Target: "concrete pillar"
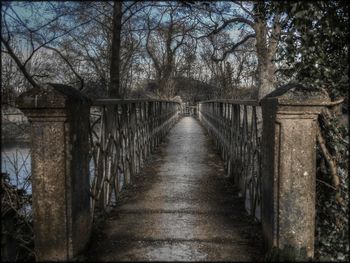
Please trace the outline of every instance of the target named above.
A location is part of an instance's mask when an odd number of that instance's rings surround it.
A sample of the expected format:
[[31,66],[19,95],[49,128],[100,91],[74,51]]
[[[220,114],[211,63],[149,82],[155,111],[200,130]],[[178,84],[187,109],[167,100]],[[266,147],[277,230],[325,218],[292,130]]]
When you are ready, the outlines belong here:
[[71,259],[81,251],[89,240],[91,226],[88,161],[89,143],[88,139],[89,123],[89,101],[79,91],[68,86],[56,84],[44,84],[41,89],[32,89],[22,94],[17,100],[17,104],[28,118],[31,124],[32,195],[33,220],[35,239],[35,250],[38,261],[65,261]]
[[303,260],[314,257],[315,213],[315,199],[316,191],[315,187],[316,167],[316,138],[317,118],[323,107],[330,101],[328,96],[316,91],[311,91],[298,84],[290,84],[276,90],[261,100],[263,119],[262,152],[262,225],[265,242],[271,255],[281,260]]

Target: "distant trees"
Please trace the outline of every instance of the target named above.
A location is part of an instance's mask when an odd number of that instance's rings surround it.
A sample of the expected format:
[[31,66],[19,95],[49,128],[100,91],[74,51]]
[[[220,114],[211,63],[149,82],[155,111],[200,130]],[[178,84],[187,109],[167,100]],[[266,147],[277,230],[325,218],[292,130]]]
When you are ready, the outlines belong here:
[[[257,62],[256,77],[257,92],[256,96],[260,99],[273,90],[276,86],[276,80],[275,76],[276,66],[274,61],[277,52],[277,48],[279,41],[279,34],[281,30],[281,16],[277,13],[269,12],[273,3],[261,1],[253,2],[232,1],[232,3],[222,2],[218,2],[204,9],[201,7],[202,16],[198,16],[202,24],[205,24],[204,29],[206,33],[201,38],[205,37],[210,41],[212,48],[211,59],[218,62],[223,61],[231,54],[235,53],[242,46],[253,39],[255,40],[255,53]],[[234,27],[241,33],[234,36],[230,35]]]
[[[2,32],[1,37],[2,53],[11,57],[28,82],[35,87],[39,87],[41,82],[58,81],[75,86],[80,89],[84,88],[86,83],[101,83],[101,88],[109,91],[110,96],[120,96],[125,93],[119,83],[124,78],[120,78],[120,71],[130,70],[130,56],[132,56],[131,48],[135,48],[137,39],[127,30],[123,32],[118,27],[114,30],[120,33],[113,34],[113,6],[107,2],[93,2],[81,3],[77,2],[55,3],[48,2],[43,5],[39,3],[5,2],[2,8]],[[39,52],[41,56],[51,54],[49,61],[53,64],[62,64],[57,68],[52,68],[52,72],[38,79],[39,74],[32,74],[29,66]],[[127,2],[123,7],[122,15],[124,19],[119,26],[126,26],[130,19],[138,10],[141,4],[134,2]],[[24,41],[20,50],[14,48],[18,40]],[[66,78],[57,80],[57,76],[64,72]],[[22,57],[21,49],[28,51],[26,57]],[[117,35],[124,40],[121,45]],[[112,35],[116,36],[117,40],[112,41]],[[115,58],[122,57],[123,61]],[[119,1],[116,6],[120,7]]]
[[190,46],[194,46],[194,42],[191,37],[191,33],[197,25],[192,21],[190,13],[185,9],[181,8],[178,2],[170,2],[163,7],[158,7],[156,11],[154,8],[149,8],[146,17],[147,34],[146,41],[146,50],[152,61],[155,71],[155,78],[159,86],[159,95],[167,97],[173,96],[173,88],[172,79],[175,75],[176,69],[176,61],[179,57],[178,53],[183,46],[185,51],[188,55],[186,63],[187,70],[190,70],[191,57],[194,53],[190,54]]
[[20,71],[28,86],[39,86],[41,82],[56,81],[74,86],[96,96],[126,97],[135,89],[139,89],[148,81],[154,81],[157,87],[154,96],[171,97],[175,95],[174,82],[175,77],[184,77],[201,81],[216,87],[213,93],[217,97],[232,97],[238,89],[254,87],[255,97],[260,99],[275,88],[282,82],[293,80],[303,81],[311,86],[323,86],[330,91],[334,88],[339,92],[333,96],[346,95],[348,63],[346,62],[348,51],[347,40],[348,7],[346,3],[335,1],[321,3],[245,1],[201,2],[188,1],[170,2],[141,2],[137,1],[111,2],[2,2],[2,21],[1,46],[3,57],[11,58],[12,63],[2,63],[3,77],[8,87],[10,78],[4,74],[13,74],[14,66]]
[[[216,92],[215,93],[217,98],[234,98],[240,94],[242,89],[249,89],[250,93],[255,90],[253,88],[256,82],[256,76],[255,72],[257,67],[256,58],[254,50],[254,41],[247,41],[229,57],[229,56],[222,60],[212,60],[212,53],[209,47],[204,47],[200,58],[205,62],[206,66],[210,71],[211,78],[209,80],[210,84],[217,86]],[[254,93],[250,96],[253,97]]]
[[14,105],[14,101],[20,91],[23,90],[24,83],[23,82],[23,77],[22,73],[18,71],[18,67],[15,64],[13,60],[8,56],[3,55],[1,61],[1,69],[2,67],[1,76],[1,103],[3,104],[10,105]]
[[[79,27],[92,21],[87,19],[79,24],[73,25],[70,24],[70,17],[78,15],[78,10],[72,6],[68,8],[59,4],[55,5],[47,2],[40,11],[50,13],[46,16],[42,16],[36,9],[35,3],[16,3],[4,2],[2,9],[2,28],[1,39],[2,53],[12,58],[18,68],[28,82],[34,87],[39,87],[41,81],[49,79],[54,79],[54,75],[57,73],[57,69],[50,67],[52,71],[47,71],[48,67],[40,69],[40,72],[34,72],[33,64],[34,60],[43,59],[44,54],[52,54],[53,60],[59,60],[68,66],[68,67],[78,80],[72,84],[79,82],[82,89],[83,85],[83,80],[75,69],[75,64],[69,59],[67,54],[57,48],[57,42],[65,36]],[[44,53],[43,49],[50,50]]]

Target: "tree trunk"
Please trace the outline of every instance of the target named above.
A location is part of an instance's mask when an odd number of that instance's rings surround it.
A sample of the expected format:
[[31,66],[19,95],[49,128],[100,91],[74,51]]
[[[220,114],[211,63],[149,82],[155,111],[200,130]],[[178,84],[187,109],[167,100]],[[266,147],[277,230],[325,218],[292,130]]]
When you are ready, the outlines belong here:
[[117,98],[121,98],[120,83],[120,55],[121,37],[121,33],[122,11],[122,1],[114,1],[113,18],[113,28],[112,45],[111,50],[110,75],[110,84],[108,92],[109,97]]
[[[267,25],[265,15],[265,11],[264,2],[257,2],[257,8],[255,9],[257,16],[254,28],[256,35],[256,46],[258,61],[257,72],[258,92],[257,96],[259,100],[260,100],[275,89],[276,81],[275,72],[276,68],[273,60],[275,56],[277,48],[277,40],[271,37],[268,42],[267,37]],[[273,33],[276,33],[276,28],[274,28]]]

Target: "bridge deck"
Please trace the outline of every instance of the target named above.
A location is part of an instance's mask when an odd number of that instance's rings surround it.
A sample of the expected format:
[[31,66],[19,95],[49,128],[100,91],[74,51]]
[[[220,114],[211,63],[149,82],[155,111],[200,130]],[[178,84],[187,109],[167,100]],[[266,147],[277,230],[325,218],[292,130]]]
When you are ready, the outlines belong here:
[[176,261],[201,261],[205,260],[214,261],[251,261],[262,257],[261,236],[260,227],[244,214],[243,200],[237,196],[236,192],[229,179],[224,176],[223,163],[205,132],[198,122],[193,117],[183,117],[171,131],[165,142],[161,144],[157,152],[139,176],[135,177],[134,185],[129,188],[118,206],[110,214],[99,235],[93,237],[91,246],[86,255],[86,260],[111,261],[163,261],[167,260]]

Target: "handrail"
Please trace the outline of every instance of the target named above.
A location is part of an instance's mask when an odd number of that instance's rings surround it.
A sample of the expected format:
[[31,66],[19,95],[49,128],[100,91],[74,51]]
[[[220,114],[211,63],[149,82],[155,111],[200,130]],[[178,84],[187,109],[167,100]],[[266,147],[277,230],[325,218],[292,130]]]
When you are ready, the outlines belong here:
[[260,106],[259,101],[255,100],[236,100],[224,99],[220,99],[218,100],[212,100],[202,101],[198,102],[198,104],[209,103],[213,102],[224,103],[239,105],[243,105]]
[[[281,105],[294,105],[292,106],[303,104],[301,105],[314,106],[324,106],[329,107],[336,106],[344,102],[344,98],[341,98],[335,101],[324,101],[316,100],[314,101],[310,100],[310,101],[306,103],[304,102],[300,103],[296,102],[292,103],[288,100],[280,100],[279,103]],[[239,100],[223,99],[220,99],[216,100],[211,100],[201,101],[196,104],[215,102],[233,104],[247,105],[256,106],[260,106],[260,101],[256,100]]]
[[175,101],[140,99],[97,99],[92,102],[92,105],[98,108],[100,113],[91,112],[90,117],[90,127],[91,157],[93,169],[91,175],[91,190],[92,212],[96,206],[103,208],[115,202],[118,197],[123,186],[129,184],[140,170],[143,165],[145,160],[164,137],[177,120],[180,109],[180,103]]
[[217,148],[218,148],[225,163],[227,174],[233,177],[234,183],[238,186],[240,193],[245,200],[246,208],[248,212],[259,220],[261,220],[261,148],[260,150],[261,138],[262,124],[258,117],[261,113],[258,101],[248,100],[211,100],[198,103],[199,120],[207,129],[209,134],[213,138]]
[[158,99],[119,99],[103,98],[100,98],[92,100],[92,106],[100,106],[118,104],[135,103],[142,102],[168,102],[180,104],[180,102],[174,100]]

